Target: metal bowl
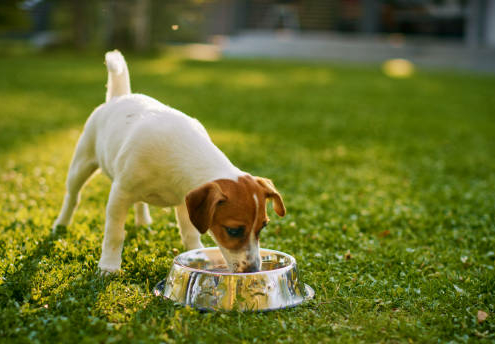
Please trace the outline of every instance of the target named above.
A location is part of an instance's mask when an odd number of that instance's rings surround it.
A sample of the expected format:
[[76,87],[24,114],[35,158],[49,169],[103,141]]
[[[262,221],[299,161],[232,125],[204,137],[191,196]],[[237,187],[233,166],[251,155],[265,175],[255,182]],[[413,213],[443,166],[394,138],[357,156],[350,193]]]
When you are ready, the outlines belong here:
[[314,292],[312,288],[302,283],[299,278],[295,259],[290,255],[274,250],[260,249],[262,261],[262,271],[250,273],[232,273],[228,271],[226,263],[218,247],[191,250],[177,256],[167,278],[156,285],[153,293],[157,296],[162,296],[177,303],[204,310],[241,310],[265,311],[297,306],[306,300],[313,298]]

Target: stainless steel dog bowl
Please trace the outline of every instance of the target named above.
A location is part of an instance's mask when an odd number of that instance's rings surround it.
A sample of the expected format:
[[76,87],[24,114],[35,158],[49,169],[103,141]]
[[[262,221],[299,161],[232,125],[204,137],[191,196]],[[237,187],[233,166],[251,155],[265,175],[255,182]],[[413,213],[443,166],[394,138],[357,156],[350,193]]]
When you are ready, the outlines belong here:
[[313,298],[314,292],[312,288],[302,283],[299,279],[295,258],[282,252],[265,249],[260,249],[262,261],[262,271],[250,273],[232,273],[228,271],[225,261],[218,247],[212,247],[188,251],[177,256],[167,278],[156,285],[154,292],[156,296],[162,296],[183,305],[205,310],[231,310],[235,309],[243,311],[249,310],[258,311],[274,310],[299,305],[304,301]]

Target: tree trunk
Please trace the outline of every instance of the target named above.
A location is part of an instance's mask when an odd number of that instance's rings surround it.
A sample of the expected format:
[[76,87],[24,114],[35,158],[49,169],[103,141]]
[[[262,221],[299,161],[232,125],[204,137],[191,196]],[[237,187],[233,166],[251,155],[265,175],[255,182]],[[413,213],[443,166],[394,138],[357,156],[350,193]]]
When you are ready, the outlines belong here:
[[134,30],[134,46],[135,50],[141,52],[149,50],[150,46],[150,23],[151,19],[150,6],[150,0],[137,0],[135,7],[135,14],[133,26]]
[[73,43],[76,48],[81,50],[85,48],[87,44],[88,39],[87,24],[87,9],[88,1],[72,0],[72,25],[73,39]]

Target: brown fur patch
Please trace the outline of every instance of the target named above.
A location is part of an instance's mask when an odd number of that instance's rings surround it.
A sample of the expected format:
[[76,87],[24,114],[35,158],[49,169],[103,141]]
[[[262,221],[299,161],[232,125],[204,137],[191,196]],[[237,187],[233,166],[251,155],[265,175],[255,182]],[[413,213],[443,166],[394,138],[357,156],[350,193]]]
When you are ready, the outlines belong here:
[[[236,181],[225,179],[216,180],[190,192],[185,199],[192,222],[202,234],[209,228],[212,232],[219,245],[231,250],[238,250],[247,246],[252,230],[257,238],[268,219],[266,211],[266,199],[274,199],[274,209],[279,216],[285,216],[285,208],[281,197],[270,180],[263,178],[244,175]],[[231,237],[224,227],[237,228],[241,226],[245,227],[243,235],[237,238]],[[253,199],[255,194],[259,204]]]

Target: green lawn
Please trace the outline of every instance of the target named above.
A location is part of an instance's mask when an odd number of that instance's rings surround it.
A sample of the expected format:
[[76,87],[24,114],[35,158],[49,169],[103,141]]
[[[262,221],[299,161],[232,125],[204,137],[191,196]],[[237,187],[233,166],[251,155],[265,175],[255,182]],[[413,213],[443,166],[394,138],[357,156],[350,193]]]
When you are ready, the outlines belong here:
[[[270,210],[272,222],[261,235],[262,247],[284,251],[296,256],[303,280],[316,290],[315,300],[296,308],[265,313],[201,313],[152,296],[152,289],[167,273],[177,250],[183,251],[173,213],[168,209],[151,208],[154,222],[150,230],[133,226],[133,214],[128,217],[121,275],[100,279],[97,269],[103,232],[105,205],[110,183],[104,176],[96,176],[83,191],[81,205],[71,226],[58,236],[50,236],[50,227],[61,205],[66,173],[77,137],[92,109],[104,100],[106,74],[102,56],[53,55],[0,57],[0,342],[128,342],[271,342],[457,342],[495,342],[495,77],[447,72],[420,71],[408,80],[386,78],[378,67],[330,65],[259,61],[196,62],[171,58],[129,58],[133,91],[146,93],[201,120],[214,140],[240,169],[273,179],[284,197],[289,215],[281,219]],[[476,317],[480,310],[489,314],[481,324]]]

